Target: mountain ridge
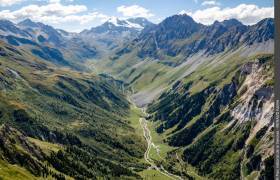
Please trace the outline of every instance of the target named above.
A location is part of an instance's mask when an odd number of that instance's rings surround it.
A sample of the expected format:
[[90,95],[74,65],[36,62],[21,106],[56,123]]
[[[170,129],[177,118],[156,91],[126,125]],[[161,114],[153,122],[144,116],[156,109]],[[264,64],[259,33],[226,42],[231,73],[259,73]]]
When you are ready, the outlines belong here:
[[89,30],[85,30],[79,33],[79,35],[82,39],[90,44],[92,44],[95,46],[101,46],[100,50],[101,49],[105,50],[105,54],[110,54],[110,50],[111,51],[116,48],[121,47],[122,47],[123,44],[128,43],[139,35],[141,31],[147,27],[154,25],[154,24],[144,18],[134,18],[124,19],[112,18],[100,25],[92,28]]
[[[146,19],[144,18],[135,18],[123,19],[123,20],[116,18],[110,18],[109,20],[99,26],[93,27],[89,30],[84,30],[80,32],[80,34],[99,33],[97,34],[104,33],[110,31],[114,31],[114,27],[115,29],[115,31],[120,31],[118,32],[124,31],[128,31],[130,30],[134,32],[139,31],[140,31],[146,27],[144,26],[154,25]],[[119,28],[119,29],[117,28],[118,26]]]
[[[251,44],[262,41],[255,41],[256,37],[252,40],[251,36],[258,36],[256,31],[261,28],[263,23],[270,24],[268,32],[263,34],[258,34],[266,41],[273,38],[274,30],[273,26],[274,22],[272,18],[265,19],[252,26],[248,26],[244,25],[236,19],[226,20],[222,22],[215,22],[211,25],[207,26],[197,23],[188,15],[176,15],[166,19],[153,28],[142,33],[139,38],[134,41],[139,47],[138,56],[143,57],[153,57],[161,59],[165,58],[165,56],[169,56],[173,57],[182,53],[183,55],[188,57],[200,51],[204,50],[206,54],[216,54],[222,52],[227,49],[231,49],[241,44],[251,45]],[[169,25],[169,21],[175,22],[178,21],[182,23],[176,23]],[[169,42],[173,39],[179,43],[179,45],[175,44],[177,42]],[[157,52],[161,52],[164,54],[160,56]],[[180,39],[185,39],[181,43]]]

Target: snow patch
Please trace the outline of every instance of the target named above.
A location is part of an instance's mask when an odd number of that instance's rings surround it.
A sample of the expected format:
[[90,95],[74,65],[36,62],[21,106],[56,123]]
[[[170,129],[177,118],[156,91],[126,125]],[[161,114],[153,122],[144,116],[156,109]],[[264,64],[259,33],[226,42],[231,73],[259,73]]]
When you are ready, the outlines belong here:
[[111,18],[107,21],[115,26],[120,27],[125,27],[129,28],[138,29],[140,30],[144,28],[144,27],[139,24],[133,23],[127,20],[121,20],[115,17],[113,17]]

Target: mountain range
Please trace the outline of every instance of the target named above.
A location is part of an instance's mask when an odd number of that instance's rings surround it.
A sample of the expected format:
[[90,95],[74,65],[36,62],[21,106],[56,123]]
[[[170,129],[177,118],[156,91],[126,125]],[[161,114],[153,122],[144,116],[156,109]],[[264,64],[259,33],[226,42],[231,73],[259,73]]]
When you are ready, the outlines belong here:
[[108,50],[111,50],[127,42],[127,43],[137,37],[144,28],[150,26],[155,25],[147,20],[148,19],[142,18],[132,18],[125,20],[121,20],[117,18],[112,18],[100,26],[94,27],[89,30],[85,30],[83,31],[79,34],[82,38],[84,40],[90,44],[104,48],[107,50],[105,53],[106,54]]
[[[176,15],[166,19],[156,26],[145,29],[138,38],[134,40],[134,46],[130,47],[126,47],[127,49],[131,48],[132,49],[139,48],[137,55],[142,58],[147,57],[163,60],[169,57],[175,57],[179,55],[182,55],[187,58],[201,51],[207,55],[211,55],[220,53],[226,50],[231,50],[239,46],[244,45],[244,46],[273,39],[274,33],[274,24],[273,19],[265,19],[252,26],[247,26],[235,19],[226,20],[222,22],[215,21],[211,26],[207,26],[197,23],[190,17],[186,15]],[[127,45],[131,46],[131,44]]]
[[152,23],[144,18],[124,19],[111,18],[99,26],[77,33],[72,33],[27,19],[16,24],[7,20],[0,20],[0,167],[2,171],[0,177],[4,179],[95,179],[105,178],[112,179],[248,179],[273,179],[273,139],[274,129],[273,125],[274,33],[274,19],[267,18],[253,25],[245,25],[234,18],[220,22],[216,21],[210,25],[205,25],[195,22],[189,15],[174,15],[157,24]]

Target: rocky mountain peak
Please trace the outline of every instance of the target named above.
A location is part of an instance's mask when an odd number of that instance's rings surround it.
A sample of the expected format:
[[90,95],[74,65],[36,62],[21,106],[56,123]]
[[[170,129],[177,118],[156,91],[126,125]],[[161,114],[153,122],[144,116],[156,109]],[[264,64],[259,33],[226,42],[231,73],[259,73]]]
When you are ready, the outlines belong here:
[[1,25],[6,26],[14,26],[14,25],[11,21],[4,19],[0,19],[0,25],[3,26]]
[[193,18],[185,14],[181,15],[175,15],[167,18],[162,22],[158,25],[161,27],[164,28],[173,28],[171,29],[177,28],[179,28],[198,29],[196,28],[200,25],[194,21]]
[[19,26],[25,27],[29,27],[34,28],[39,27],[39,24],[35,22],[28,18],[29,19],[26,19],[22,21],[17,24]]
[[0,32],[1,30],[3,34],[8,35],[14,34],[17,35],[25,37],[31,36],[28,33],[22,30],[18,27],[12,22],[8,20],[2,19],[0,19]]
[[244,26],[241,22],[236,19],[228,19],[230,20],[225,20],[220,23],[227,27],[240,26]]
[[249,26],[248,30],[245,35],[244,37],[244,41],[245,41],[250,45],[254,43],[259,43],[270,40],[270,39],[274,39],[274,19],[272,18],[267,18],[262,20],[256,24],[251,26]]

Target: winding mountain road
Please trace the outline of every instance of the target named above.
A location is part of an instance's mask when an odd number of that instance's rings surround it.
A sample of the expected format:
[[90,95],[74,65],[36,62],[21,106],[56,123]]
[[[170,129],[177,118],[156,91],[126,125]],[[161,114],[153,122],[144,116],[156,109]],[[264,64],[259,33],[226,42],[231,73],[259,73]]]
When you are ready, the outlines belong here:
[[[144,118],[139,118],[139,122],[143,130],[143,134],[145,139],[146,139],[148,145],[146,150],[144,154],[144,158],[146,162],[150,164],[152,169],[154,169],[160,173],[170,178],[171,179],[175,180],[180,179],[178,180],[183,180],[182,178],[178,176],[168,172],[167,169],[166,171],[162,165],[159,167],[155,164],[153,160],[149,157],[150,151],[153,145],[151,133],[149,129],[147,124],[148,124],[146,119]],[[144,109],[141,110],[146,114]]]
[[[154,146],[155,146],[153,142],[152,143],[152,138],[151,133],[148,127],[148,124],[146,119],[142,117],[139,118],[139,123],[141,127],[143,130],[143,135],[146,141],[147,141],[147,145],[148,145],[146,150],[144,154],[144,158],[147,163],[150,164],[151,167],[150,168],[154,169],[165,176],[171,179],[176,180],[184,180],[181,177],[171,173],[170,174],[167,170],[166,171],[162,165],[159,167],[155,164],[153,160],[149,157],[150,151],[153,145]],[[134,107],[138,108],[136,105],[128,95],[128,100]],[[140,109],[142,110],[142,111],[146,118],[147,116],[147,112],[146,114],[145,108]]]

